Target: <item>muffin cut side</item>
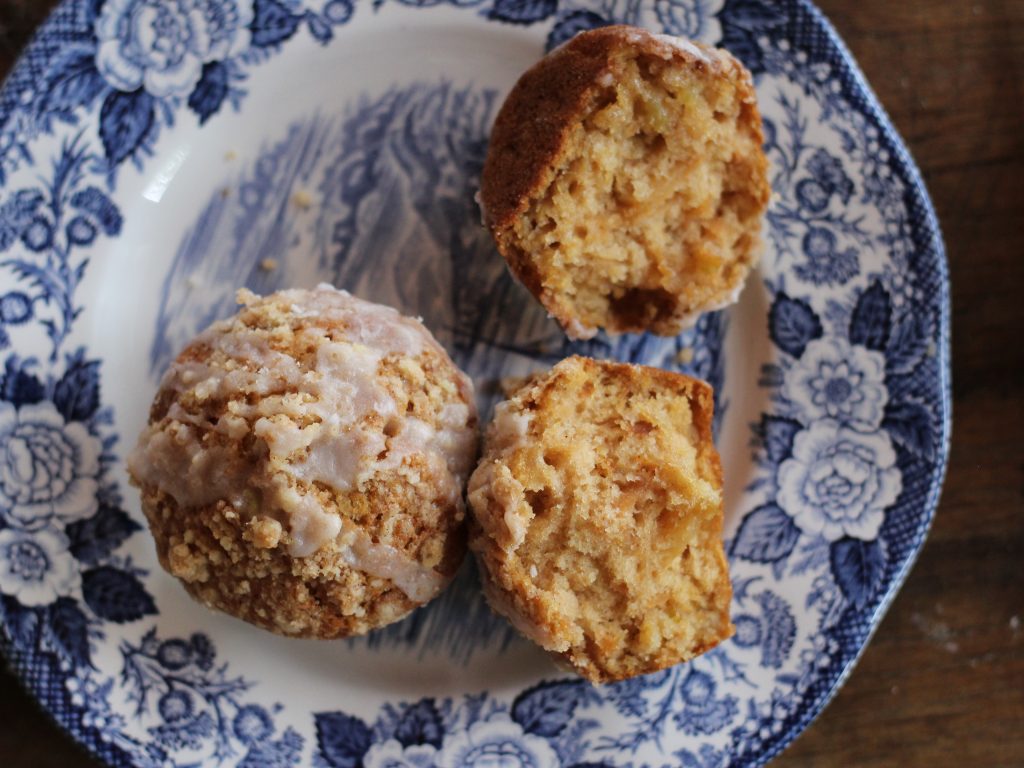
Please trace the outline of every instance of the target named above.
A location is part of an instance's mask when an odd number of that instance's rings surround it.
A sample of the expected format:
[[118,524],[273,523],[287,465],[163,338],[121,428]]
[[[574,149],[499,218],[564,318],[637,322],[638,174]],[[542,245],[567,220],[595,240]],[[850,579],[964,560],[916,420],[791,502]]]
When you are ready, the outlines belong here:
[[[592,78],[546,167],[515,217],[495,228],[497,244],[520,276],[573,337],[587,337],[601,327],[613,332],[651,331],[673,335],[700,312],[731,303],[757,257],[761,216],[768,198],[760,119],[748,73],[725,53],[637,31],[613,33],[605,31],[604,50],[586,55],[603,59],[587,75]],[[541,76],[526,75],[523,88],[544,88]],[[551,67],[558,66],[559,51],[549,57]],[[503,128],[500,116],[494,133]]]
[[480,529],[471,535],[492,604],[535,641],[562,656],[583,675],[594,681],[616,680],[661,669],[701,653],[732,633],[727,609],[731,594],[721,540],[722,512],[720,467],[710,436],[711,392],[702,382],[652,369],[573,358],[558,365],[548,377],[528,386],[504,406],[488,436],[487,455],[470,484],[470,497]]

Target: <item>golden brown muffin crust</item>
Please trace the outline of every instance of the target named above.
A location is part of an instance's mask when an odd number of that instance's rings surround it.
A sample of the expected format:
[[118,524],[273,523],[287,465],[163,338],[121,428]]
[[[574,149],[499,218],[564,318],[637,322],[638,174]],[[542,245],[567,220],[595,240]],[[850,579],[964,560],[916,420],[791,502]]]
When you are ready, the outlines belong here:
[[[209,329],[180,354],[162,383],[150,411],[150,421],[128,463],[134,485],[138,485],[161,565],[206,605],[283,635],[328,638],[361,634],[399,619],[434,594],[455,575],[465,552],[463,486],[475,456],[476,417],[471,384],[422,326],[378,305],[371,305],[326,287],[313,292],[288,291],[262,298],[242,292],[244,305],[236,316]],[[368,446],[358,466],[334,446]],[[342,367],[324,367],[328,358],[351,355],[352,376]],[[320,522],[333,532],[319,536],[308,524]],[[194,478],[189,474],[201,461],[211,467]],[[357,433],[375,438],[366,444],[348,440]],[[331,418],[349,422],[336,435]],[[376,348],[367,345],[392,334]]]
[[651,368],[570,357],[546,374],[532,379],[499,408],[487,435],[484,456],[470,481],[470,545],[480,565],[485,594],[494,609],[507,617],[522,633],[561,658],[591,681],[606,682],[655,671],[701,654],[732,634],[728,613],[731,591],[722,541],[722,469],[711,435],[713,397],[710,386],[688,377]]
[[[613,332],[650,330],[663,335],[675,334],[698,313],[732,302],[758,253],[760,219],[769,195],[760,117],[750,73],[728,53],[621,25],[583,32],[541,60],[521,77],[506,99],[495,122],[481,181],[481,198],[484,220],[512,271],[573,337],[587,337],[600,325]],[[582,268],[566,281],[552,274],[552,267],[538,251],[537,239],[524,236],[522,220],[561,178],[577,171],[566,168],[595,127],[583,124],[623,96],[615,90],[631,76],[624,62],[635,61],[640,69],[674,69],[706,83],[716,83],[740,104],[734,120],[738,143],[730,166],[713,171],[724,179],[718,211],[691,211],[683,215],[701,223],[705,230],[684,233],[673,221],[667,227],[673,240],[686,241],[688,272],[683,283],[664,272],[681,270],[679,263],[666,267],[661,243],[649,242],[646,231],[631,235],[653,258],[646,274],[642,267],[610,277],[610,284],[598,288],[606,296],[599,309],[585,307]],[[574,224],[577,231],[602,227],[602,217],[591,212]],[[665,214],[639,206],[629,215],[650,220]],[[637,260],[636,249],[630,254],[615,256],[615,261]],[[622,245],[610,243],[597,249],[603,254]],[[615,264],[594,264],[594,269],[618,268]],[[723,267],[721,261],[736,261]]]

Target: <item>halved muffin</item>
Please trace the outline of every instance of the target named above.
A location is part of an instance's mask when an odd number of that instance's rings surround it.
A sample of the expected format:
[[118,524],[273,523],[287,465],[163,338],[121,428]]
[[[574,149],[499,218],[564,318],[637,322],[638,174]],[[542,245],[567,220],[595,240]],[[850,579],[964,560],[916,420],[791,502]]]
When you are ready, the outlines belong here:
[[510,399],[499,405],[486,437],[484,456],[470,480],[470,546],[477,557],[488,602],[526,636],[565,660],[583,676],[595,682],[613,681],[658,670],[701,654],[732,634],[729,612],[731,589],[722,542],[722,470],[711,436],[713,397],[710,386],[698,380],[652,368],[572,357],[523,385]]
[[613,26],[582,33],[541,60],[521,77],[504,103],[494,126],[480,187],[484,218],[499,250],[517,276],[573,338],[588,338],[601,327],[613,333],[644,331],[673,336],[703,312],[733,303],[759,254],[761,221],[770,195],[760,116],[750,73],[726,51],[630,27]]

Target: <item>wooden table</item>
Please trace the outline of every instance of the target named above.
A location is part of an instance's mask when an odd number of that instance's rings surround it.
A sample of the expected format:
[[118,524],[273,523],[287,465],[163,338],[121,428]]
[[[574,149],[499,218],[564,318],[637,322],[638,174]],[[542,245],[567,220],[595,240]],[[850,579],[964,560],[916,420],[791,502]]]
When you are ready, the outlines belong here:
[[[1024,0],[989,0],[973,3],[956,0],[823,0],[819,3],[846,40],[921,166],[944,229],[952,274],[955,424],[952,454],[940,508],[926,547],[856,670],[824,714],[773,766],[919,766],[961,768],[1024,766],[1024,288]],[[0,672],[0,764],[11,767],[88,765],[92,762],[44,716],[9,674]],[[4,73],[54,0],[0,0],[0,74]]]

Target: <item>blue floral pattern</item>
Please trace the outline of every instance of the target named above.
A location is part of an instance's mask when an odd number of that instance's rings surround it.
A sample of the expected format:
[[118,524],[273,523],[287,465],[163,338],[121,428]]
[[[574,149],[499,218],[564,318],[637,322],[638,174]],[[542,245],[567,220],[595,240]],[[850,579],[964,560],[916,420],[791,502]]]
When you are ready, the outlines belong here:
[[849,344],[841,337],[832,337],[825,339],[816,339],[808,343],[802,356],[794,365],[787,377],[785,396],[792,403],[797,404],[806,421],[812,422],[818,419],[833,419],[842,424],[865,431],[875,431],[881,424],[887,399],[887,391],[884,384],[885,356],[881,352]]
[[81,422],[66,422],[53,403],[44,401],[17,407],[0,401],[0,443],[3,447],[3,461],[0,467],[0,507],[11,524],[28,529],[44,526],[54,519],[68,523],[92,516],[98,507],[96,498],[100,448],[99,443]]
[[778,477],[780,505],[792,514],[794,522],[805,534],[819,534],[831,542],[848,535],[865,541],[877,538],[886,511],[897,499],[902,487],[894,449],[887,436],[879,433],[865,434],[843,428],[834,420],[822,420],[795,435],[791,456],[780,464]]
[[[783,748],[823,705],[893,593],[928,526],[944,465],[948,436],[948,301],[941,242],[917,173],[824,20],[803,0],[379,0],[68,0],[55,11],[0,92],[0,453],[0,643],[14,666],[57,720],[110,765],[190,765],[205,761],[245,766],[601,766],[762,764]],[[546,679],[510,696],[485,691],[363,708],[352,700],[313,714],[272,702],[249,669],[228,670],[204,631],[168,637],[156,623],[155,576],[128,555],[140,524],[125,510],[114,475],[116,432],[100,391],[101,362],[74,344],[84,306],[80,293],[90,263],[125,227],[119,192],[124,167],[149,168],[165,129],[182,120],[203,127],[226,109],[242,110],[257,73],[289,45],[329,46],[367,16],[442,7],[478,24],[497,25],[552,48],[582,30],[613,23],[636,24],[727,45],[756,73],[773,173],[764,287],[770,352],[762,363],[751,481],[728,545],[734,580],[735,639],[689,664],[596,690],[575,679]],[[305,233],[321,277],[425,317],[458,361],[485,384],[576,352],[686,370],[715,384],[720,422],[733,406],[724,396],[728,316],[713,313],[675,340],[636,335],[570,344],[502,268],[477,220],[473,196],[499,94],[462,82],[420,80],[366,95],[339,115],[302,116],[239,175],[237,196],[212,191],[164,280],[150,365],[158,371],[182,341],[231,305],[227,289],[243,283],[263,292],[299,279],[287,257],[275,272],[259,268],[262,257],[283,255]],[[478,654],[502,655],[520,641],[485,608],[470,572],[423,612],[347,647],[359,654],[430,654],[458,666]],[[320,203],[307,214],[273,217],[298,190],[315,190]],[[430,263],[411,281],[398,277],[411,265]],[[229,261],[200,257],[210,252],[242,254]]]
[[131,92],[141,87],[155,98],[187,97],[199,83],[205,65],[234,57],[249,48],[251,34],[249,27],[254,17],[252,0],[216,0],[106,0],[96,20],[95,33],[97,41],[96,66],[103,78],[118,91]]
[[207,635],[197,633],[186,639],[175,638],[160,640],[155,630],[149,630],[138,645],[123,642],[120,649],[123,660],[121,676],[136,717],[152,723],[145,728],[152,740],[145,751],[165,759],[183,751],[219,763],[233,758],[240,766],[271,766],[283,768],[298,763],[304,740],[294,729],[287,728],[277,737],[272,713],[280,710],[279,704],[270,711],[260,704],[245,703],[241,697],[253,686],[242,678],[228,676],[226,665],[216,666],[216,650]]
[[510,719],[497,716],[475,723],[466,730],[456,733],[447,739],[436,759],[437,768],[463,768],[489,762],[500,765],[533,768],[555,764],[558,759],[556,753],[544,738],[524,732],[521,726]]
[[69,551],[70,541],[60,530],[42,530],[33,532],[8,528],[0,531],[0,592],[9,596],[21,606],[34,607],[50,605],[59,598],[77,596],[81,585],[81,574]]
[[[52,174],[40,185],[14,190],[0,205],[0,268],[21,283],[22,289],[9,292],[0,300],[1,321],[9,328],[35,320],[44,328],[51,342],[51,360],[55,360],[81,309],[75,302],[75,293],[85,271],[87,260],[83,253],[101,235],[114,238],[121,232],[122,216],[107,194],[89,180],[89,174],[96,169],[99,159],[78,134],[63,143],[60,154],[54,161]],[[0,335],[0,349],[9,345],[8,331]]]
[[467,696],[462,701],[425,699],[399,708],[386,707],[372,726],[354,716],[339,712],[316,714],[318,746],[314,761],[317,765],[333,768],[359,764],[369,768],[467,768],[485,765],[506,766],[510,768],[542,768],[573,765],[590,744],[587,734],[597,726],[597,721],[583,717],[573,720],[577,709],[596,699],[594,692],[578,681],[541,684],[521,693],[510,706],[487,700],[484,696]]
[[185,107],[202,125],[227,104],[240,109],[247,69],[263,61],[304,28],[318,44],[326,45],[334,37],[334,28],[348,23],[355,9],[351,0],[331,0],[311,9],[301,0],[70,0],[56,10],[48,25],[67,44],[55,46],[43,37],[29,47],[0,100],[0,181],[32,156],[29,147],[33,139],[51,129],[55,121],[95,124],[102,153],[97,153],[111,176],[128,159],[141,166],[142,158],[151,153],[163,127],[173,125],[176,111]]
[[437,751],[432,744],[414,744],[406,746],[396,739],[389,739],[370,748],[364,756],[362,762],[365,768],[431,768],[436,765]]
[[110,411],[99,408],[98,365],[79,352],[66,357],[63,376],[43,382],[37,375],[38,361],[9,356],[0,387],[0,549],[3,553],[0,580],[4,614],[23,630],[15,636],[21,648],[43,640],[56,658],[69,667],[88,666],[90,658],[90,638],[104,622],[125,623],[156,612],[153,601],[139,578],[146,573],[127,560],[111,556],[115,548],[140,527],[119,508],[120,498],[107,475],[114,438],[101,432],[110,422]]

